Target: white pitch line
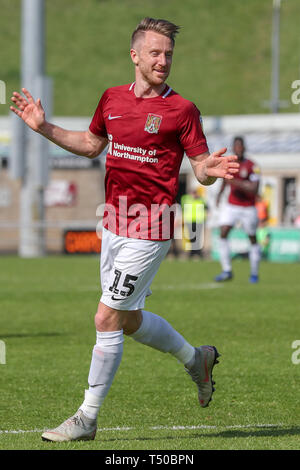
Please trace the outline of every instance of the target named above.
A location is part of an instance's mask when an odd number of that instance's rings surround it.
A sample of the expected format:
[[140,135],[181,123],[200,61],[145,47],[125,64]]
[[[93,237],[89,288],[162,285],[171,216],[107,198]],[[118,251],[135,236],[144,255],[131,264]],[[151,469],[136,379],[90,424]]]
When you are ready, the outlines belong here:
[[[150,430],[203,430],[207,429],[212,430],[220,429],[218,430],[238,429],[261,428],[283,427],[284,423],[274,424],[266,423],[268,424],[258,424],[236,425],[223,426],[211,425],[200,425],[182,426],[178,425],[170,426],[151,426],[146,429]],[[38,433],[42,433],[47,429],[34,429],[32,430],[0,430],[0,434],[15,434]],[[122,431],[120,432],[129,431],[135,431],[141,429],[137,427],[112,427],[110,428],[99,428],[96,430],[100,432],[115,431]]]

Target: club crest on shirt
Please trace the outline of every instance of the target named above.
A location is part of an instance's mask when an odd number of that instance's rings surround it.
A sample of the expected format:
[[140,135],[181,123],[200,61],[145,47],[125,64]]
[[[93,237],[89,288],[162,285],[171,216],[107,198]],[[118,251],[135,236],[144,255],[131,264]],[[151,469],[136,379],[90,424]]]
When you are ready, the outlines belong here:
[[159,130],[161,124],[162,118],[162,116],[157,115],[150,113],[149,113],[146,121],[144,130],[152,134],[157,134]]
[[242,168],[240,172],[241,179],[242,178],[247,178],[248,174],[248,172],[247,168]]

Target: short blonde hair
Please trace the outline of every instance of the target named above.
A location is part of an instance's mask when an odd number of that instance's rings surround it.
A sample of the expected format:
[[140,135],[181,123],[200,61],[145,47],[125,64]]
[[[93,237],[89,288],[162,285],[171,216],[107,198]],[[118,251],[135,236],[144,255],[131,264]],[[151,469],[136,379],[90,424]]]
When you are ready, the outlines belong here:
[[172,45],[174,48],[175,42],[175,36],[179,31],[180,27],[166,20],[160,19],[156,19],[148,17],[145,17],[137,26],[131,37],[131,48],[134,44],[146,31],[153,31],[166,36],[171,39]]

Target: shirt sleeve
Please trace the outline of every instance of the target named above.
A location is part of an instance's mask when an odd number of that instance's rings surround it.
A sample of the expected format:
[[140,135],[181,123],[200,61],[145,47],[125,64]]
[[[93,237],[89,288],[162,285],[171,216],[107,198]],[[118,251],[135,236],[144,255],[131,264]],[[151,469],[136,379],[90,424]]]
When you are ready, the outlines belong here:
[[105,104],[107,100],[107,92],[104,92],[104,93],[101,98],[96,109],[89,127],[89,130],[94,134],[103,137],[107,138],[107,132],[104,118],[103,113],[103,109]]
[[178,122],[179,130],[179,138],[185,152],[188,157],[194,157],[201,154],[209,151],[208,148],[206,138],[203,132],[202,126],[202,122],[200,112],[197,108],[193,103],[189,103],[189,106],[186,107],[180,115]]

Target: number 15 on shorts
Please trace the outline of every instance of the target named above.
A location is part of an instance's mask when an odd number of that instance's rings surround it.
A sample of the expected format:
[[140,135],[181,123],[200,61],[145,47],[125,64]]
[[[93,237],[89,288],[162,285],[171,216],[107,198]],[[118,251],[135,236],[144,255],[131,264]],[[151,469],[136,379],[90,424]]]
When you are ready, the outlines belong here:
[[[120,281],[122,273],[120,270],[116,269],[114,271],[115,276],[112,284],[109,288],[109,292],[110,291],[114,294],[118,294],[122,296],[123,297],[129,297],[133,293],[135,288],[133,282],[135,282],[138,278],[137,276],[129,275],[131,274],[126,274],[123,283],[123,285]],[[127,290],[122,290],[125,288]],[[114,299],[112,300],[116,300],[118,299]]]

